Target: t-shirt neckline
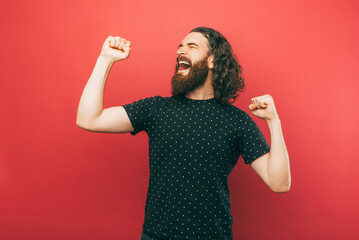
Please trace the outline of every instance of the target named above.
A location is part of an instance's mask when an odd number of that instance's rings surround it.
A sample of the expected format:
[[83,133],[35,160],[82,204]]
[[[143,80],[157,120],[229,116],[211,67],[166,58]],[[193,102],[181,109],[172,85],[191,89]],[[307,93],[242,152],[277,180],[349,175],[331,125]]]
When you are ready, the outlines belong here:
[[182,97],[188,101],[197,102],[211,102],[215,100],[215,97],[207,99],[192,99],[187,97],[183,95],[184,96]]

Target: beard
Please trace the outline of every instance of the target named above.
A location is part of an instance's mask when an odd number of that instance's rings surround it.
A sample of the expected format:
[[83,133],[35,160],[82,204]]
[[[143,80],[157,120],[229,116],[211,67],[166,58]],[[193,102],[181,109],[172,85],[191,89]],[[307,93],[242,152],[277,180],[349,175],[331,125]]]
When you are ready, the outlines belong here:
[[185,74],[182,72],[178,72],[178,71],[180,67],[178,63],[176,64],[175,73],[172,78],[171,81],[172,90],[171,93],[174,96],[183,96],[195,89],[201,86],[203,86],[206,80],[209,70],[207,63],[207,57],[205,57],[201,60],[200,60],[194,64],[187,70],[184,70],[189,72]]

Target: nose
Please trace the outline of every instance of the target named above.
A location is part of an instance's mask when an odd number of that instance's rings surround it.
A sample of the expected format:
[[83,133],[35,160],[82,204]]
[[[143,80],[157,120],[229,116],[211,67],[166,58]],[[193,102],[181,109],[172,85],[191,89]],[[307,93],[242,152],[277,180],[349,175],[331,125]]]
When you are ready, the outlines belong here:
[[177,53],[178,57],[180,55],[184,55],[185,54],[183,45],[182,47],[179,47],[176,53]]

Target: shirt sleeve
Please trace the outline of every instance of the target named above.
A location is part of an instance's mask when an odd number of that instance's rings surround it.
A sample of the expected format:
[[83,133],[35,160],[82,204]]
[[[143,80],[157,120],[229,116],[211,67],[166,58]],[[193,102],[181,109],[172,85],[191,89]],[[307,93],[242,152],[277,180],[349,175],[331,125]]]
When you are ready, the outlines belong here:
[[242,157],[244,160],[245,164],[249,164],[255,160],[259,157],[270,151],[270,147],[267,142],[264,136],[255,122],[245,111],[244,114],[243,127],[241,128],[240,141],[240,149]]
[[144,98],[145,99],[140,99],[131,103],[124,105],[123,106],[127,114],[134,129],[134,131],[129,133],[134,136],[138,133],[142,131],[146,131],[147,132],[148,127],[151,123],[153,119],[152,114],[156,106],[157,101],[161,98],[163,97],[156,95],[156,96]]

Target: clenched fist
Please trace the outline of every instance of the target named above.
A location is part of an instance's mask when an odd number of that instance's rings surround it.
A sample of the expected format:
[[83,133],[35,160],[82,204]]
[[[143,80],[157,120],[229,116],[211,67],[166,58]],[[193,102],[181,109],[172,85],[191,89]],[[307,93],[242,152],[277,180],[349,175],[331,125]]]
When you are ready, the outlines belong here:
[[270,121],[279,118],[275,107],[274,101],[272,96],[268,94],[252,98],[251,99],[252,103],[248,106],[253,115],[254,115],[258,117],[267,121]]
[[126,40],[126,39],[119,37],[117,37],[109,36],[104,43],[102,47],[101,55],[109,58],[114,62],[127,59],[129,57],[131,42]]

